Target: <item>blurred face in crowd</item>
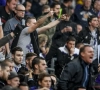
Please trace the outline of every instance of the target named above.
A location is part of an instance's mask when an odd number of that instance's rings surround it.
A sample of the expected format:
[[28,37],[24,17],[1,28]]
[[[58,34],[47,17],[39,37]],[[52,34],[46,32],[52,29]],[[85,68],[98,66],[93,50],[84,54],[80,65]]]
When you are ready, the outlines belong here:
[[95,28],[97,28],[99,24],[98,19],[99,18],[93,18],[91,22],[89,22],[89,25]]
[[44,5],[47,3],[47,0],[40,0],[40,2],[43,6]]
[[28,59],[26,59],[26,62],[31,69],[32,66],[32,60],[36,57],[38,56],[33,56]]
[[46,12],[46,14],[50,12],[50,8],[46,8],[45,10],[44,8],[43,14],[45,14]]
[[94,54],[94,51],[92,47],[86,47],[84,51],[82,53],[81,51],[81,56],[84,61],[89,64],[92,63]]
[[51,85],[51,78],[49,77],[44,77],[42,81],[39,81],[39,84],[42,88],[45,87],[49,89],[50,89]]
[[20,90],[29,90],[29,87],[27,86],[20,86],[20,88],[19,86]]
[[9,65],[10,71],[10,72],[13,71],[14,66],[14,62],[7,62],[8,67]]
[[9,75],[10,75],[10,70],[9,66],[6,66],[5,69],[2,70],[3,74],[3,79],[6,80],[7,80]]
[[16,77],[10,80],[7,80],[7,83],[13,87],[14,87],[14,88],[19,86],[20,82],[18,77]]
[[56,16],[58,16],[60,12],[60,7],[61,9],[60,5],[55,5],[55,7],[53,9],[54,13],[55,11]]
[[15,12],[17,17],[22,18],[24,18],[25,12],[25,7],[23,5],[19,5],[16,7],[16,11]]
[[16,51],[14,55],[13,54],[13,58],[15,63],[16,64],[18,65],[22,63],[23,57],[23,51]]
[[71,48],[75,48],[75,41],[70,41],[66,43],[67,48],[70,50]]
[[100,10],[100,1],[98,0],[97,0],[94,5],[94,10],[95,8],[98,13]]
[[31,8],[32,4],[30,2],[26,2],[26,9],[25,7],[26,11],[29,11]]
[[8,9],[11,11],[15,11],[16,5],[17,5],[17,1],[15,0],[11,0],[11,2],[7,2]]
[[86,8],[90,8],[91,6],[92,0],[83,0],[84,4],[84,5]]
[[38,66],[38,69],[40,73],[42,72],[46,72],[47,68],[47,64],[45,60],[40,60],[40,62]]
[[29,20],[31,21],[27,22],[27,26],[29,27],[35,25],[36,23],[36,19],[31,19]]
[[70,15],[66,14],[64,14],[65,16],[65,21],[69,21],[70,19]]

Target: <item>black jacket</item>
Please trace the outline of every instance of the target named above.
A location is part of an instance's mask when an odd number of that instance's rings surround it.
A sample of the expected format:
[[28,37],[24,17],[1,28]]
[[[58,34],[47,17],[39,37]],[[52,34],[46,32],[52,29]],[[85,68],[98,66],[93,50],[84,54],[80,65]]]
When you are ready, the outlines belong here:
[[6,84],[7,86],[7,82],[5,80],[1,79],[0,80],[0,89],[2,89]]
[[[78,58],[74,60],[66,65],[63,70],[60,78],[58,86],[60,88],[57,90],[77,90],[79,88],[84,88],[86,87],[82,87],[83,73],[84,70],[83,67],[82,59],[80,58]],[[92,76],[94,72],[93,71],[93,67],[92,69],[91,65],[89,65],[89,82],[86,88],[86,90],[88,90],[87,88],[91,86],[92,85],[91,80],[91,76]],[[90,90],[92,89],[88,89]]]
[[59,47],[57,53],[57,60],[55,64],[55,73],[58,78],[59,78],[60,75],[62,70],[65,65],[66,64],[73,60],[73,59],[77,58],[79,54],[79,51],[76,47],[73,55],[74,56],[70,56],[69,53],[68,48],[67,50],[66,46],[62,46],[64,47]]
[[[85,29],[80,32],[78,36],[79,38],[78,39],[78,43],[85,43],[90,44],[91,36],[92,38],[91,32],[87,26]],[[100,44],[100,32],[97,28],[97,32],[96,30],[98,44]]]

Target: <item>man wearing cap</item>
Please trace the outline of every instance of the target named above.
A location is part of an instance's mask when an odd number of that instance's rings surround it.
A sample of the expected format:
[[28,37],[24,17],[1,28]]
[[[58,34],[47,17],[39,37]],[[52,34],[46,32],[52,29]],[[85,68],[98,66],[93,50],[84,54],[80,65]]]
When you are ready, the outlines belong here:
[[15,87],[14,88],[19,86],[20,82],[18,75],[14,72],[11,72],[9,76],[8,77],[7,84],[11,86],[11,87]]

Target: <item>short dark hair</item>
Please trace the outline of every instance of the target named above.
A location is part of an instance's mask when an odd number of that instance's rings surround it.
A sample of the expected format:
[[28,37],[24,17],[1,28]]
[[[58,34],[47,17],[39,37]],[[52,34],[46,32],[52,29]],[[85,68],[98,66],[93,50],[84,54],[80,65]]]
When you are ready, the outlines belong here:
[[62,9],[62,14],[66,14],[70,16],[72,15],[72,12],[70,8],[66,8]]
[[39,73],[38,80],[39,81],[41,82],[45,77],[50,77],[51,79],[51,75],[47,73],[42,73],[40,75]]
[[80,48],[79,55],[80,57],[81,55],[81,53],[84,52],[87,47],[91,47],[93,46],[86,44],[88,45],[84,45],[84,46]]
[[88,24],[93,20],[91,19],[96,18],[98,17],[94,15],[90,15],[88,18]]
[[7,62],[14,63],[14,61],[10,59],[7,58],[2,62],[8,64]]
[[25,25],[29,22],[30,22],[31,19],[37,19],[34,17],[28,16],[27,18],[26,16]]
[[48,5],[43,5],[42,10],[43,12],[46,8],[47,9],[51,7]]
[[52,3],[50,7],[53,8],[57,5],[61,5],[60,4],[59,2],[56,2]]
[[32,4],[32,0],[26,0],[23,5],[26,7],[27,3],[28,2]]
[[71,2],[74,0],[63,0],[64,3]]
[[21,86],[27,86],[28,88],[28,90],[29,90],[29,87],[27,83],[26,82],[22,82],[19,84],[19,88]]
[[[13,0],[6,0],[6,3],[9,3]],[[14,0],[16,1],[18,0]]]
[[1,65],[1,69],[4,70],[5,70],[6,67],[10,67],[5,63],[3,61],[0,65]]
[[37,54],[35,53],[27,53],[25,58],[28,59],[29,59],[33,56],[37,56]]
[[75,41],[76,43],[76,39],[74,37],[70,36],[71,37],[68,37],[66,41],[67,41],[67,43],[70,41]]
[[35,57],[32,61],[32,69],[35,70],[35,65],[40,63],[40,60],[46,60],[44,58],[40,57]]
[[17,50],[18,51],[23,51],[21,47],[14,47],[11,51],[12,54],[15,54]]

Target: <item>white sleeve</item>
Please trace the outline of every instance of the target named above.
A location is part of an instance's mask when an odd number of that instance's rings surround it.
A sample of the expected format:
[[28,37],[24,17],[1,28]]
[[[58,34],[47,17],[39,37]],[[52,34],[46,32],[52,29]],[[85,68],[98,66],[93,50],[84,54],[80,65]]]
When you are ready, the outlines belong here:
[[0,19],[0,26],[2,26],[1,17]]

